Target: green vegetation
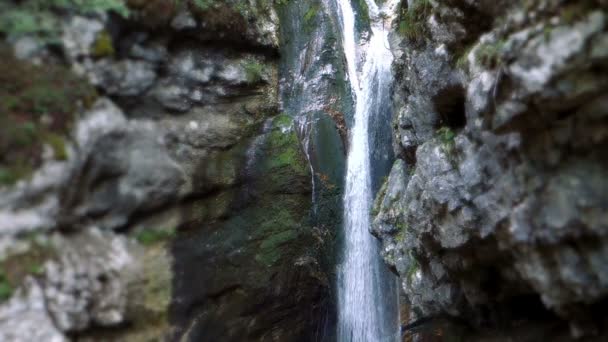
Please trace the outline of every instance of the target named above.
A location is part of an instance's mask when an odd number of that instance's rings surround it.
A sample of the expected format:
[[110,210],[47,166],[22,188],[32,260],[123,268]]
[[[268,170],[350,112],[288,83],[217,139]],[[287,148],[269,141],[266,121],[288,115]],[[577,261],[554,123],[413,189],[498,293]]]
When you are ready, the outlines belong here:
[[202,10],[206,10],[212,7],[218,1],[212,0],[192,0],[192,4]]
[[382,184],[379,190],[372,207],[371,211],[371,215],[374,217],[378,215],[380,211],[382,203],[386,194],[386,192],[388,189],[388,177],[384,177]]
[[263,78],[264,65],[256,60],[254,59],[247,59],[244,64],[244,69],[246,74],[247,82],[253,84],[261,82]]
[[320,8],[318,4],[312,4],[314,5],[310,5],[303,18],[305,30],[309,31],[309,32],[313,30],[315,26],[316,20],[315,20],[318,16]]
[[427,17],[431,14],[432,8],[431,4],[429,0],[415,0],[411,6],[402,9],[399,22],[398,32],[412,42],[418,43],[422,41],[423,37],[427,30],[425,23]]
[[5,273],[1,270],[0,271],[0,302],[6,300],[10,298],[14,290],[12,285],[10,283]]
[[99,58],[102,57],[109,57],[114,56],[115,52],[111,35],[106,31],[102,31],[98,36],[92,48],[92,55]]
[[[288,169],[296,175],[308,172],[307,163],[304,159],[299,148],[299,142],[295,133],[292,129],[293,121],[288,115],[279,115],[274,119],[273,124],[274,127],[268,138],[267,147],[270,153],[270,157],[266,165],[268,172],[278,172],[278,169]],[[286,128],[290,131],[285,132]]]
[[494,43],[486,43],[479,46],[475,52],[475,58],[478,63],[488,68],[492,69],[498,67],[501,63],[501,55],[505,42],[503,41],[499,41]]
[[356,3],[355,3],[357,11],[358,21],[360,23],[369,23],[370,21],[369,9],[365,0],[356,0]]
[[[254,232],[254,239],[259,241],[258,250],[255,256],[255,260],[269,267],[273,266],[281,259],[288,259],[287,256],[291,251],[285,247],[292,245],[295,240],[299,238],[297,216],[290,208],[292,203],[284,197],[285,203],[279,203],[272,209],[273,215],[256,217],[259,221]],[[265,214],[261,210],[258,214]],[[284,208],[282,204],[288,204]]]
[[8,299],[12,294],[14,289],[21,285],[24,279],[28,276],[40,276],[44,271],[44,263],[48,260],[56,256],[56,251],[46,240],[42,241],[36,239],[36,234],[25,238],[31,243],[27,251],[10,256],[0,262],[0,301]]
[[410,254],[410,260],[411,262],[408,268],[406,276],[407,281],[411,284],[413,278],[417,272],[420,268],[420,267],[416,259]]
[[141,244],[145,246],[151,246],[163,242],[170,240],[176,236],[177,232],[175,228],[168,228],[166,229],[145,229],[139,232],[135,235],[135,239]]
[[86,82],[72,74],[67,68],[57,65],[36,66],[16,59],[8,47],[0,45],[0,117],[0,185],[9,185],[29,175],[35,167],[40,166],[43,146],[48,145],[53,151],[56,160],[67,160],[66,140],[74,120],[74,116],[79,110],[92,104],[97,95],[95,89]]
[[460,69],[466,69],[468,66],[468,58],[470,53],[474,47],[476,45],[472,44],[460,50],[458,56],[456,60],[456,67]]
[[35,35],[50,42],[54,42],[58,37],[61,24],[61,19],[58,13],[67,12],[77,13],[83,15],[113,11],[124,17],[129,17],[129,11],[127,5],[121,0],[26,0],[17,2],[13,0],[4,0],[0,5],[0,33],[10,37],[19,37],[25,35]]
[[437,129],[437,134],[438,138],[442,145],[444,153],[449,154],[454,150],[455,146],[455,139],[456,135],[452,129],[448,127],[441,127],[438,131]]

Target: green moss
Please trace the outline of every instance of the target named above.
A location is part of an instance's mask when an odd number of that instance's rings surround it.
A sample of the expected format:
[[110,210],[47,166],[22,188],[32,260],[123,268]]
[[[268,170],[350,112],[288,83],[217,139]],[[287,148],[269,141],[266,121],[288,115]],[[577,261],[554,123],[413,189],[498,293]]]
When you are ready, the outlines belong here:
[[271,236],[263,241],[260,245],[261,248],[266,249],[275,249],[279,246],[296,238],[298,234],[292,230],[288,230]]
[[364,0],[356,0],[357,10],[358,19],[360,23],[369,23],[370,21],[369,9],[366,1]]
[[471,51],[474,47],[476,45],[472,44],[462,49],[458,56],[456,60],[456,67],[460,69],[466,69],[468,66],[468,58]]
[[305,23],[308,24],[310,24],[312,20],[316,17],[319,11],[319,6],[317,5],[312,5],[314,6],[310,6],[308,10],[306,12],[303,18]]
[[478,63],[490,69],[498,67],[502,62],[501,58],[502,50],[504,46],[505,42],[503,41],[499,41],[494,43],[489,43],[483,44],[476,49],[475,54],[475,58]]
[[65,138],[57,134],[52,133],[48,131],[43,138],[45,143],[46,143],[52,148],[54,155],[55,160],[68,160],[68,155]]
[[21,285],[24,279],[29,275],[38,276],[44,272],[44,263],[50,259],[54,258],[57,254],[55,249],[46,240],[42,241],[38,240],[36,234],[26,238],[29,240],[29,248],[27,251],[10,256],[0,262],[0,300],[7,299],[12,293],[13,289]]
[[437,136],[442,145],[443,148],[445,153],[451,153],[453,150],[455,146],[455,139],[456,135],[452,129],[448,127],[441,127],[441,128],[437,130]]
[[254,259],[268,267],[275,265],[281,259],[289,255],[291,247],[289,247],[299,236],[298,229],[298,223],[294,214],[290,209],[288,205],[284,207],[282,202],[281,204],[274,206],[271,216],[268,212],[262,213],[265,215],[259,223],[253,234],[254,240],[259,241],[258,249]]
[[217,1],[215,0],[192,0],[192,4],[198,8],[202,10],[206,10],[210,9],[213,5],[217,4]]
[[129,10],[123,0],[28,0],[17,2],[4,0],[0,5],[0,32],[10,37],[14,38],[26,35],[35,35],[50,42],[54,42],[59,38],[62,16],[64,12],[70,12],[85,15],[113,11],[124,17],[129,17]]
[[425,22],[428,16],[431,14],[432,8],[431,4],[429,0],[415,0],[411,6],[403,8],[401,12],[398,27],[398,32],[412,42],[418,43],[422,42],[424,36],[427,32]]
[[29,165],[23,164],[23,162],[19,162],[21,163],[11,165],[8,167],[4,167],[0,166],[0,185],[9,186],[14,184],[21,179],[26,179],[32,174],[33,170]]
[[288,129],[288,128],[292,127],[293,123],[293,119],[289,116],[288,115],[283,113],[275,118],[273,121],[273,125],[277,127],[284,128]]
[[320,6],[317,4],[311,4],[308,8],[303,17],[303,26],[305,31],[309,33],[312,32],[315,28],[317,24],[317,19],[319,16],[320,10]]
[[1,270],[0,271],[0,301],[4,301],[10,298],[11,297],[14,290],[13,286],[10,283],[5,273]]
[[416,259],[415,258],[411,258],[411,262],[406,274],[406,278],[410,285],[413,279],[413,278],[417,272],[420,268],[420,267]]
[[273,122],[273,128],[267,140],[268,159],[265,164],[265,170],[269,173],[276,172],[280,169],[289,169],[295,175],[300,175],[308,173],[308,165],[300,149],[299,141],[293,127],[293,119],[286,115],[280,115],[275,118]]
[[268,266],[272,266],[280,259],[283,254],[282,246],[291,242],[299,236],[295,230],[287,230],[281,232],[275,233],[269,236],[261,242],[258,253],[255,257],[257,261],[262,263]]
[[98,36],[92,48],[92,55],[97,58],[114,56],[115,52],[111,35],[106,31],[102,31]]
[[135,239],[141,244],[145,246],[150,246],[154,245],[170,240],[176,236],[176,228],[168,228],[166,229],[145,229],[139,232],[135,235]]
[[246,60],[243,66],[246,74],[247,82],[250,83],[260,83],[263,79],[263,74],[264,68],[263,64],[254,59]]
[[378,215],[380,211],[382,203],[386,194],[386,192],[388,189],[388,176],[383,179],[382,185],[376,197],[376,198],[372,207],[371,213],[374,217]]
[[0,114],[0,173],[0,184],[9,185],[21,178],[28,176],[42,161],[41,155],[43,146],[47,144],[53,149],[55,157],[60,160],[67,159],[66,141],[77,113],[92,103],[97,95],[95,89],[84,80],[72,74],[70,70],[60,65],[37,66],[15,59],[9,47],[0,45]]
[[19,178],[11,169],[4,167],[0,167],[0,185],[10,185],[15,183]]

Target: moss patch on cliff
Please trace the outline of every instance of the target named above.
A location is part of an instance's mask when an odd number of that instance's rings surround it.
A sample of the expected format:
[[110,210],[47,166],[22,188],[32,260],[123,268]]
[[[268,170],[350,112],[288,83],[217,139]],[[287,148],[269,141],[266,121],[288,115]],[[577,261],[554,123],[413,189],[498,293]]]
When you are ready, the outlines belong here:
[[139,232],[135,236],[136,240],[141,244],[145,246],[149,246],[165,242],[171,240],[176,234],[176,228],[166,228],[164,229],[145,229]]
[[92,47],[92,55],[97,58],[106,57],[110,57],[114,56],[115,52],[113,41],[111,35],[106,31],[102,31],[98,36],[95,42]]
[[40,276],[44,271],[44,263],[53,258],[58,254],[48,240],[38,238],[41,236],[27,236],[28,247],[24,251],[11,255],[0,261],[0,302],[11,297],[13,290],[21,285],[24,279],[28,276]]
[[294,202],[289,198],[282,198],[281,204],[273,207],[271,217],[260,216],[261,221],[253,236],[259,243],[257,252],[255,256],[256,260],[269,268],[274,265],[281,259],[290,253],[290,245],[292,246],[298,236],[298,222],[300,214],[293,212],[289,205],[284,205]]
[[504,45],[504,41],[499,41],[494,43],[485,43],[478,47],[475,51],[475,56],[476,62],[488,68],[495,68],[499,66],[502,62],[501,56]]
[[[420,43],[427,31],[425,23],[427,17],[431,14],[432,8],[431,4],[429,0],[415,0],[412,5],[403,7],[399,17],[398,32],[409,40],[416,43]],[[407,5],[407,0],[403,2]]]
[[284,193],[291,193],[299,191],[307,187],[301,180],[310,181],[310,171],[308,163],[300,146],[299,140],[295,131],[293,120],[288,115],[280,115],[275,118],[273,122],[273,128],[269,134],[265,145],[263,149],[267,157],[261,162],[261,171],[266,177],[260,181],[269,189]]
[[18,37],[26,35],[34,35],[52,42],[56,41],[59,37],[62,17],[61,13],[74,13],[84,15],[113,11],[124,17],[129,17],[129,12],[128,8],[123,0],[98,0],[94,1],[86,0],[27,0],[21,1],[5,0],[0,5],[0,32],[10,37]]
[[75,76],[65,67],[57,65],[36,66],[16,59],[7,47],[0,46],[0,185],[9,185],[21,178],[29,175],[34,168],[41,165],[43,146],[47,145],[51,148],[55,159],[62,160],[67,158],[66,139],[74,120],[74,115],[81,109],[88,107],[96,97],[96,90],[85,81]]

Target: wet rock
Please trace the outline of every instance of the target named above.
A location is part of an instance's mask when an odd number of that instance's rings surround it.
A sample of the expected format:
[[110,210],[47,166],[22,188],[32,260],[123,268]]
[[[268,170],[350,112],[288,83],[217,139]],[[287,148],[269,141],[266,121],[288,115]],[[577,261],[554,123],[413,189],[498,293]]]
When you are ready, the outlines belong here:
[[[31,247],[30,234],[49,237],[55,254],[38,262],[35,277],[40,286],[35,316],[28,310],[9,313],[24,321],[15,335],[15,340],[62,340],[73,338],[83,341],[114,340],[134,341],[167,338],[236,340],[307,339],[317,333],[329,288],[327,276],[320,268],[320,249],[328,249],[330,236],[325,227],[312,227],[309,221],[312,177],[307,159],[300,149],[298,130],[288,116],[271,119],[271,131],[260,133],[264,121],[279,112],[277,64],[278,21],[271,1],[243,2],[243,13],[229,2],[230,8],[213,11],[186,9],[186,4],[165,13],[153,12],[172,2],[160,1],[135,4],[130,19],[103,14],[80,17],[67,10],[61,43],[67,65],[93,82],[103,97],[75,116],[71,141],[66,142],[70,157],[59,166],[44,165],[45,177],[36,176],[4,191],[0,197],[0,219],[7,228],[0,235],[0,257],[12,257]],[[29,324],[40,324],[40,337],[29,334]],[[0,303],[0,313],[9,307],[10,302]],[[193,265],[204,270],[192,273]],[[254,139],[262,142],[252,148]]]
[[[312,337],[316,323],[314,317],[300,310],[300,304],[314,302],[327,291],[328,280],[319,267],[319,255],[315,251],[328,241],[320,228],[311,228],[307,222],[310,205],[310,172],[305,158],[300,149],[291,118],[280,116],[272,119],[272,126],[254,147],[261,150],[249,154],[252,159],[246,183],[182,210],[182,213],[206,213],[195,217],[183,217],[191,228],[190,233],[175,240],[173,248],[177,278],[175,282],[179,300],[172,309],[178,327],[173,338],[194,340],[204,338],[238,341],[244,339],[265,340],[273,336],[281,340],[293,340]],[[194,265],[199,265],[201,272],[186,272]],[[318,312],[319,307],[311,307],[312,312]],[[219,266],[223,271],[214,271]]]

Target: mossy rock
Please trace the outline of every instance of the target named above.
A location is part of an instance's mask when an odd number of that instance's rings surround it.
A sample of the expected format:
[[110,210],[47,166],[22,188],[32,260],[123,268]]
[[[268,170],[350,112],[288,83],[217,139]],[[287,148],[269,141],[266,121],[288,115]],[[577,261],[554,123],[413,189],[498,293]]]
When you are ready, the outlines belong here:
[[432,11],[432,6],[429,0],[414,0],[408,8],[403,5],[409,3],[405,0],[402,5],[402,9],[399,17],[398,32],[412,43],[420,43],[424,41],[424,37],[428,32],[425,23]]
[[114,56],[115,51],[112,38],[110,34],[106,31],[101,31],[98,35],[94,44],[92,48],[92,55],[97,58],[110,57]]
[[267,215],[261,215],[259,224],[253,233],[254,240],[258,241],[258,248],[254,259],[267,267],[273,266],[281,260],[285,261],[290,259],[290,251],[294,250],[298,238],[301,233],[300,228],[302,219],[307,214],[298,211],[299,203],[292,198],[285,196],[281,196],[280,204],[267,211],[268,208],[261,208]]
[[126,0],[127,5],[134,13],[133,17],[145,26],[149,28],[158,28],[167,26],[176,14],[178,9],[185,0]]
[[32,35],[47,43],[55,43],[59,42],[61,34],[61,24],[65,17],[66,13],[72,14],[89,15],[111,12],[117,13],[121,16],[125,18],[129,17],[130,11],[123,0],[99,0],[95,1],[89,0],[4,0],[0,2],[0,33],[11,38],[16,38],[28,35]]
[[267,189],[273,189],[279,192],[288,193],[299,192],[304,189],[308,188],[311,177],[309,164],[301,148],[300,143],[294,125],[293,119],[286,115],[279,115],[273,121],[273,125],[264,147],[265,157],[261,164],[261,171],[264,176],[262,180]]
[[11,255],[0,261],[0,301],[7,300],[12,294],[14,289],[18,288],[22,284],[24,279],[28,276],[40,276],[44,271],[44,264],[57,256],[57,252],[47,239],[37,239],[41,236],[31,236],[27,238],[29,246],[25,251]]
[[0,85],[0,146],[0,185],[9,185],[20,179],[29,175],[42,161],[41,155],[44,145],[50,146],[56,159],[61,160],[67,159],[66,141],[77,113],[91,105],[97,96],[95,89],[84,80],[71,73],[69,69],[59,65],[48,64],[44,66],[37,66],[16,59],[8,46],[0,46]]

